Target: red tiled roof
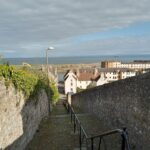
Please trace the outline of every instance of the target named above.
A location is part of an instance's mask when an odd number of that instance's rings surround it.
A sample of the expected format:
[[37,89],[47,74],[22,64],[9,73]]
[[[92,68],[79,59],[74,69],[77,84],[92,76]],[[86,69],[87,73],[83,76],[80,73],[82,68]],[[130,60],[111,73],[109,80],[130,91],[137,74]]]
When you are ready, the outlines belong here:
[[[134,71],[133,69],[123,68],[113,68],[105,69],[107,68],[96,69],[90,68],[92,69],[81,69],[73,70],[71,71],[75,74],[74,78],[76,79],[76,76],[78,80],[81,81],[88,81],[92,80],[93,81],[97,81],[100,77],[102,72],[103,74],[104,72],[104,77],[106,77],[105,73],[106,74],[108,72],[121,72]],[[69,77],[66,75],[70,72],[68,70],[67,72],[64,76],[64,80],[65,80]]]
[[77,77],[79,81],[85,81],[96,80],[99,76],[100,78],[100,74],[99,73],[89,72],[80,72],[81,73],[77,74]]

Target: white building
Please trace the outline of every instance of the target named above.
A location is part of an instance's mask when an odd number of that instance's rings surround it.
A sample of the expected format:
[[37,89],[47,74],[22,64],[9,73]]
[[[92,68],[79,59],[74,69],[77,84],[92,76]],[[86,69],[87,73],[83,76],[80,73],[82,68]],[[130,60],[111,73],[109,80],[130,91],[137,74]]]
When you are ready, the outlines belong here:
[[77,78],[73,71],[71,70],[69,71],[68,71],[64,77],[64,82],[65,80],[64,84],[65,88],[65,94],[66,94],[70,92],[76,93],[77,87]]
[[122,79],[123,79],[134,76],[136,75],[136,71],[132,69],[128,69],[122,68],[121,69],[117,68],[113,68],[107,69],[104,68],[100,69],[86,69],[74,70],[70,70],[64,75],[65,93],[66,95],[69,92],[77,93],[77,89],[87,89],[87,87],[93,84],[96,86],[99,86],[105,84]]
[[123,63],[120,61],[102,61],[101,63],[101,67],[104,68],[122,68],[137,69],[146,69],[150,68],[150,61],[135,61],[128,63]]
[[137,74],[137,71],[133,69],[123,68],[111,68],[107,69],[103,68],[105,69],[100,69],[100,71],[104,73],[108,82],[108,83],[122,79],[123,79],[134,76]]
[[108,83],[108,82],[107,78],[103,72],[102,72],[99,79],[96,81],[96,86],[98,86]]
[[120,72],[120,79],[123,79],[135,76],[137,75],[137,72],[132,70],[130,70],[122,69]]

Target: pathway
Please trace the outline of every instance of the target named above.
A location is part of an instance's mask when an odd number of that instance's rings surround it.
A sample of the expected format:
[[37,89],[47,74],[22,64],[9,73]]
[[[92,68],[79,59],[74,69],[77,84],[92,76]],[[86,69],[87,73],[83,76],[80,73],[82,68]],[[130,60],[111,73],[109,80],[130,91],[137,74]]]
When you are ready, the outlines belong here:
[[[42,121],[39,127],[39,129],[32,140],[27,147],[26,150],[79,150],[79,134],[77,133],[73,134],[73,125],[70,120],[70,116],[63,105],[63,99],[61,99],[53,110],[50,117],[47,119]],[[88,135],[93,135],[101,133],[100,131],[107,131],[108,129],[106,126],[102,125],[102,123],[96,118],[88,114],[78,114],[78,116]],[[105,138],[107,147],[108,147],[107,150],[119,150],[120,146],[119,147],[120,143],[116,148],[116,144],[113,146],[111,142],[110,146],[110,141],[119,139],[115,136],[111,136],[113,137],[108,137],[108,139]],[[101,150],[104,150],[104,143]],[[87,150],[84,146],[82,150]],[[99,142],[95,141],[95,144]]]
[[29,144],[26,149],[27,150],[72,150],[78,146],[78,135],[73,134],[73,126],[70,122],[70,117],[67,113],[65,108],[63,105],[63,99],[61,99],[53,110],[50,117],[47,119],[42,121],[38,131],[35,135],[33,139]]
[[[79,137],[78,133],[73,134],[73,124],[71,124],[70,116],[63,105],[63,100],[64,102],[65,98],[61,93],[61,97],[59,101],[53,110],[49,118],[42,121],[39,127],[39,129],[32,140],[27,147],[26,150],[79,150]],[[86,131],[88,135],[96,135],[109,130],[105,125],[95,117],[91,116],[91,115],[78,112],[78,117]],[[104,150],[107,145],[107,150],[119,150],[121,145],[120,146],[121,142],[116,146],[116,142],[120,136],[114,136],[105,138],[105,140],[102,145],[101,150]],[[93,146],[98,147],[95,145],[98,145],[98,139]],[[87,150],[84,146],[82,150]]]

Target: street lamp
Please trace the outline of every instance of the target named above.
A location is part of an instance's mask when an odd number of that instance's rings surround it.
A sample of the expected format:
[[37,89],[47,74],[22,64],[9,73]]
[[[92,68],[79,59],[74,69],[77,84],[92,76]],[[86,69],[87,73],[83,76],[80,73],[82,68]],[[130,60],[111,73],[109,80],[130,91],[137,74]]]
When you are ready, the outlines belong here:
[[54,50],[54,47],[48,47],[46,50],[46,63],[48,67],[48,51],[50,50]]
[[[48,51],[50,50],[54,50],[54,47],[48,47],[46,50],[46,61],[47,71],[48,83],[49,85],[49,77],[48,64]],[[48,101],[49,103],[49,114],[51,109],[50,108],[50,101]]]
[[50,50],[54,50],[54,47],[48,47],[46,50],[46,59],[47,71],[47,76],[48,74],[48,51]]

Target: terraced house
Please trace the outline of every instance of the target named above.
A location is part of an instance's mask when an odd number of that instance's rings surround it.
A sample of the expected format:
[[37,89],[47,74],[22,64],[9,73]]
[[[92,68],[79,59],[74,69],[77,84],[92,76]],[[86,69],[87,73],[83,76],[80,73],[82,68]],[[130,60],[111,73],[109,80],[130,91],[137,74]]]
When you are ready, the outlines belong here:
[[70,92],[73,93],[77,93],[78,90],[86,89],[91,87],[98,86],[105,84],[122,79],[123,79],[134,76],[137,74],[137,71],[133,69],[119,68],[112,68],[106,69],[108,68],[103,68],[99,69],[96,68],[92,69],[82,69],[72,70],[68,70],[64,76],[65,91],[65,95],[66,94]]
[[124,68],[139,69],[137,70],[142,69],[140,70],[145,69],[146,69],[150,68],[150,61],[148,61],[144,60],[146,61],[136,60],[135,61],[126,63],[122,63],[121,61],[102,61],[101,63],[101,67],[104,68]]

